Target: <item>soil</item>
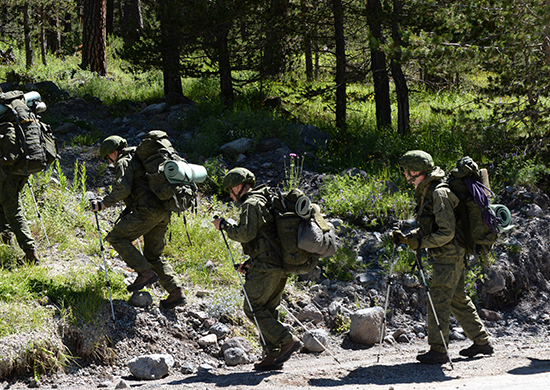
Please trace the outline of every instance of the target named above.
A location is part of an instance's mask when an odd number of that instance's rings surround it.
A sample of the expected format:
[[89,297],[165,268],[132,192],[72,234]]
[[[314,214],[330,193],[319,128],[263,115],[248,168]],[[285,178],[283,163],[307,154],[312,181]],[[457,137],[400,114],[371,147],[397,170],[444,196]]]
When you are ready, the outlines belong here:
[[[154,304],[146,308],[136,308],[123,301],[114,301],[115,321],[111,317],[111,306],[105,308],[101,327],[78,328],[56,323],[64,344],[78,359],[71,361],[64,371],[43,375],[36,381],[30,374],[0,379],[0,389],[20,389],[32,387],[66,389],[114,388],[165,389],[210,389],[221,387],[229,390],[255,387],[263,389],[283,389],[327,387],[341,389],[371,388],[376,389],[446,389],[467,388],[546,389],[550,374],[550,259],[548,197],[535,189],[513,188],[500,196],[513,212],[518,228],[497,246],[495,253],[497,259],[495,275],[504,277],[505,289],[489,293],[485,284],[480,284],[478,306],[487,310],[484,320],[496,352],[492,356],[468,359],[460,357],[458,352],[471,344],[462,338],[459,325],[452,319],[453,338],[449,346],[452,363],[431,366],[418,363],[415,358],[418,353],[426,350],[425,328],[426,296],[423,287],[397,280],[392,287],[388,318],[388,335],[397,331],[408,335],[397,342],[390,338],[382,347],[361,345],[350,341],[346,332],[340,334],[334,331],[335,319],[328,314],[328,304],[336,301],[350,311],[383,302],[387,285],[378,268],[373,268],[373,278],[362,281],[359,275],[350,283],[330,281],[322,278],[290,288],[283,299],[295,314],[308,303],[315,302],[321,309],[325,319],[315,327],[332,330],[329,348],[326,352],[312,353],[303,350],[293,356],[280,371],[254,372],[252,363],[227,367],[218,349],[201,347],[196,341],[208,332],[206,311],[212,291],[203,291],[193,286],[185,286],[189,302],[186,306],[167,311],[159,309],[158,302],[165,292],[157,285],[150,290]],[[164,117],[157,116],[148,121],[129,112],[124,126],[114,122],[109,109],[96,102],[74,99],[49,107],[51,118],[71,115],[101,128],[104,135],[119,134],[133,140],[140,131],[162,127]],[[90,189],[105,186],[111,178],[93,176],[101,162],[97,157],[97,145],[75,147],[70,144],[70,138],[87,132],[74,124],[69,131],[57,132],[62,165],[70,168],[77,158],[86,162]],[[175,363],[167,377],[151,381],[139,380],[131,375],[126,362],[137,356],[153,353],[168,353],[174,357]],[[279,149],[251,154],[242,164],[255,172],[260,179],[273,184],[284,174],[278,162],[290,150],[282,144]],[[378,231],[371,231],[364,226],[340,232],[356,245],[358,255],[367,261],[381,254],[376,242],[397,221],[386,221]],[[55,248],[44,256],[44,265],[61,270],[90,261],[83,254],[65,265]],[[306,186],[311,193],[327,178],[319,174],[313,165],[305,167]],[[236,322],[220,318],[231,330],[229,337],[245,334],[250,325],[244,320]],[[130,282],[137,276],[117,257],[108,264],[115,272],[122,272]],[[289,318],[287,322],[299,336],[305,332],[300,325]],[[260,349],[255,344],[252,359],[260,359]],[[540,208],[530,215],[535,204]],[[65,172],[70,179],[72,167]],[[315,326],[305,323],[308,330]],[[28,335],[16,335],[24,340]]]

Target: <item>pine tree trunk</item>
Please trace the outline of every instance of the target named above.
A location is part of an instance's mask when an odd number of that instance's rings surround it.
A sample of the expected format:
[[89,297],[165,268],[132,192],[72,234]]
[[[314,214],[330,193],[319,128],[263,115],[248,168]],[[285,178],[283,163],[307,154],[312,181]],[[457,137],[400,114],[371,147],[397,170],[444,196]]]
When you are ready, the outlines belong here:
[[107,74],[106,65],[106,0],[85,0],[83,10],[83,30],[82,61],[81,68],[89,70],[103,76]]
[[344,14],[342,2],[341,0],[332,0],[334,19],[336,50],[336,75],[335,79],[336,83],[336,127],[341,130],[346,130],[346,111],[347,105],[346,82],[346,63],[345,46],[344,23]]
[[31,39],[30,18],[30,2],[25,2],[23,10],[24,28],[24,39],[25,45],[26,61],[26,65],[28,69],[33,66],[34,56]]
[[402,8],[402,4],[401,0],[393,0],[394,10],[393,8],[392,29],[392,37],[396,48],[391,62],[392,74],[395,83],[398,107],[398,132],[403,136],[410,133],[410,119],[408,93],[408,89],[406,79],[401,67],[401,58],[402,60],[401,47],[402,43],[399,28],[399,23],[401,16]]

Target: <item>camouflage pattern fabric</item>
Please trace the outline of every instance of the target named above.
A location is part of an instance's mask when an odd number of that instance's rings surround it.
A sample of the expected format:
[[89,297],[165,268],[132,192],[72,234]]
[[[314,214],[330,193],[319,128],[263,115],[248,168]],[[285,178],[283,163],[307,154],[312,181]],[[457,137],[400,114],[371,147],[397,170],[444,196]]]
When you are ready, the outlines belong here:
[[25,216],[20,193],[27,182],[27,177],[13,176],[11,177],[4,177],[0,179],[0,235],[7,239],[11,236],[11,231],[15,234],[18,244],[24,251],[35,248],[35,242],[33,238]]

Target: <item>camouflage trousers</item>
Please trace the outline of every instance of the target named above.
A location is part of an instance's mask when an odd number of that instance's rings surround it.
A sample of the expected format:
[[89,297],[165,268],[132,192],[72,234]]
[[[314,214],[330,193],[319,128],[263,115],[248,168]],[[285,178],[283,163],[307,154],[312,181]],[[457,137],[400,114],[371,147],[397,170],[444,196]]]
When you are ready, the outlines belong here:
[[27,221],[24,215],[24,211],[21,199],[21,191],[27,182],[27,177],[7,177],[0,179],[0,236],[5,243],[9,242],[11,237],[12,232],[15,234],[18,244],[24,251],[35,248],[35,242],[33,238]]
[[[143,208],[140,208],[125,215],[116,223],[111,232],[107,235],[106,239],[119,254],[126,263],[138,273],[153,269],[159,277],[160,283],[169,293],[181,285],[175,272],[170,264],[165,258],[161,256],[166,244],[166,234],[170,217],[165,210]],[[133,245],[133,241],[143,236],[143,254]]]
[[[462,256],[450,258],[438,258],[433,265],[433,270],[430,291],[436,313],[447,345],[449,342],[449,325],[451,312],[463,329],[468,338],[478,344],[485,344],[489,342],[489,336],[482,322],[472,301],[465,291],[464,278],[464,273],[465,265],[463,253]],[[433,351],[444,353],[445,349],[433,313],[428,301],[428,343]]]
[[268,356],[277,356],[280,352],[281,347],[292,340],[292,336],[287,328],[284,327],[282,323],[278,321],[278,313],[277,308],[280,304],[282,295],[287,281],[287,275],[282,268],[276,266],[265,262],[257,260],[253,262],[248,271],[244,287],[253,310],[253,313],[245,297],[244,306],[244,311],[246,315],[255,325],[254,314],[257,321],[261,332],[265,341],[264,349]]

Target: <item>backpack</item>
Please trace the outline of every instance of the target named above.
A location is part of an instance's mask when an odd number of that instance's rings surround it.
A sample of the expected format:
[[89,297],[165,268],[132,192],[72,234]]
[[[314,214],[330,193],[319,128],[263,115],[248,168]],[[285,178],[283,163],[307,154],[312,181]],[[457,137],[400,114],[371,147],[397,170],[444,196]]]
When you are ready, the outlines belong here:
[[335,253],[338,245],[338,240],[333,226],[328,224],[321,215],[319,206],[311,203],[308,197],[300,189],[293,189],[285,193],[279,192],[271,198],[271,211],[274,216],[278,238],[281,244],[283,269],[287,272],[299,274],[306,274],[312,271],[317,265],[320,257],[330,257]]
[[195,205],[197,194],[197,187],[192,177],[187,180],[169,180],[165,171],[168,172],[165,168],[176,163],[186,163],[186,160],[181,157],[173,147],[165,132],[158,130],[154,130],[147,133],[142,141],[136,149],[135,154],[145,168],[148,183],[151,190],[160,200],[164,202],[168,210],[180,213]]
[[40,100],[40,96],[37,92],[33,92],[25,94],[21,91],[11,91],[0,94],[0,170],[15,175],[25,176],[46,170],[57,157],[55,139],[51,130],[50,126],[40,121],[35,113],[36,105]]
[[491,251],[500,233],[507,231],[511,228],[511,214],[505,205],[491,205],[489,198],[492,194],[489,185],[487,170],[479,169],[477,164],[469,157],[462,157],[448,175],[446,182],[450,189],[459,198],[459,204],[455,210],[456,226],[456,234],[459,245],[465,248],[467,254],[474,255],[484,255]]

